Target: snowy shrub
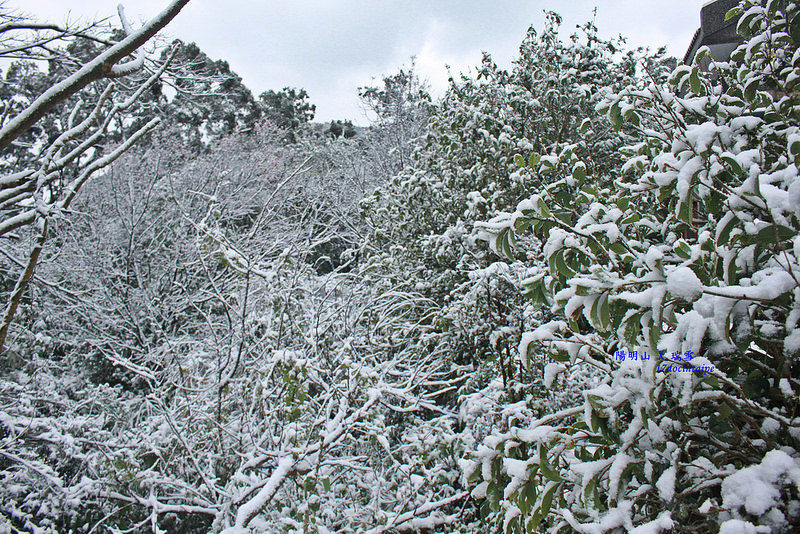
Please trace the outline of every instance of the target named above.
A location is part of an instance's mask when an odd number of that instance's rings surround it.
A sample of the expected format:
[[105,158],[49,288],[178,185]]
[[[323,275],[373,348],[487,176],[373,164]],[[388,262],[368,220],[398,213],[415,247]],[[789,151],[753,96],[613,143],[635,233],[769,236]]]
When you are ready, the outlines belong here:
[[588,532],[765,532],[791,532],[800,525],[800,420],[798,410],[800,327],[800,218],[800,96],[795,85],[800,74],[800,10],[795,2],[746,1],[729,16],[740,14],[738,28],[745,40],[728,62],[712,62],[707,72],[698,65],[709,53],[702,48],[693,65],[676,67],[668,82],[610,92],[598,106],[616,130],[624,129],[635,137],[621,152],[627,162],[604,173],[595,171],[571,145],[520,159],[524,174],[540,185],[511,212],[482,225],[497,250],[512,256],[516,238],[530,232],[541,238],[546,267],[533,266],[524,287],[527,295],[551,309],[554,319],[522,335],[518,356],[526,366],[544,350],[565,369],[593,368],[602,382],[584,390],[580,403],[488,437],[465,469],[476,497],[486,496],[496,521],[508,531]]
[[452,354],[457,361],[479,365],[489,362],[508,384],[517,367],[510,359],[522,332],[536,319],[517,289],[535,255],[518,262],[499,261],[484,244],[476,240],[473,224],[512,208],[523,194],[537,185],[515,165],[521,152],[544,152],[575,142],[582,127],[591,131],[587,142],[580,146],[580,155],[593,167],[605,169],[622,165],[617,149],[623,144],[618,133],[610,130],[594,109],[605,87],[620,89],[635,82],[636,53],[614,60],[619,43],[600,40],[592,23],[565,42],[559,38],[560,16],[551,12],[541,33],[531,28],[521,45],[513,70],[500,69],[487,53],[475,74],[453,78],[446,96],[432,107],[428,131],[414,156],[414,162],[388,184],[361,202],[365,218],[374,226],[367,258],[395,276],[395,284],[423,293],[435,307],[440,330],[448,334]]

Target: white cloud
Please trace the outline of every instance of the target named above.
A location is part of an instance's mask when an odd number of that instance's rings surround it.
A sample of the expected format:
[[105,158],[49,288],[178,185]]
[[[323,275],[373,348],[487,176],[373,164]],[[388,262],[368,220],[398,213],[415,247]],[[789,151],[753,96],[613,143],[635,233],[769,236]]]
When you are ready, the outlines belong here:
[[[265,90],[291,86],[305,88],[317,107],[317,120],[348,118],[363,123],[356,89],[383,75],[393,74],[414,55],[421,75],[429,78],[436,93],[445,89],[448,63],[455,74],[479,64],[482,50],[490,52],[497,63],[508,68],[529,25],[542,28],[545,9],[563,12],[565,31],[570,34],[576,25],[592,18],[593,6],[597,5],[596,21],[602,36],[628,35],[631,46],[669,44],[670,53],[681,57],[699,23],[699,12],[704,0],[646,0],[577,0],[567,3],[555,0],[493,0],[296,0],[292,2],[264,2],[248,0],[192,0],[168,28],[168,33],[183,40],[196,42],[212,59],[225,59],[256,95]],[[49,20],[63,21],[68,7],[54,0],[26,0],[24,9]],[[94,18],[115,15],[113,5],[101,0],[83,0],[71,9],[72,17]],[[166,0],[131,0],[124,3],[129,17],[136,21],[151,17],[166,5]]]

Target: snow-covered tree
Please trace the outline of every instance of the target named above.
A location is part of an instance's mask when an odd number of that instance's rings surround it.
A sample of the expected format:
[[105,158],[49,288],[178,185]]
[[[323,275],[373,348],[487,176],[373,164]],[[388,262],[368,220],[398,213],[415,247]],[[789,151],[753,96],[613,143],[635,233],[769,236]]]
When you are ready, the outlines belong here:
[[560,411],[522,420],[487,438],[464,468],[466,476],[478,483],[472,494],[487,495],[497,521],[510,531],[587,532],[789,532],[797,530],[800,421],[797,416],[800,299],[798,155],[800,151],[797,90],[800,19],[796,2],[746,0],[728,16],[740,16],[738,28],[745,40],[728,62],[711,62],[707,71],[700,67],[709,50],[700,50],[694,64],[676,68],[667,82],[609,92],[599,107],[612,126],[637,136],[622,152],[627,160],[619,168],[595,171],[571,145],[521,159],[522,172],[543,185],[510,212],[483,224],[497,249],[513,255],[515,238],[532,232],[541,238],[547,265],[533,265],[524,286],[528,295],[557,314],[553,320],[523,334],[518,356],[525,365],[546,360],[546,385],[569,384],[575,375],[589,369],[598,382],[582,391],[582,399]]
[[[47,236],[50,222],[67,210],[81,187],[93,174],[110,163],[159,123],[155,118],[131,132],[116,147],[103,147],[103,140],[116,125],[115,119],[134,106],[141,94],[153,85],[166,68],[168,61],[149,67],[142,47],[178,13],[189,0],[175,0],[165,10],[138,29],[132,29],[121,8],[119,12],[124,34],[121,39],[107,43],[99,54],[77,66],[70,74],[36,96],[24,101],[22,105],[11,94],[5,104],[4,121],[0,130],[0,150],[7,151],[16,140],[30,132],[43,117],[73,96],[80,95],[74,105],[60,119],[58,137],[29,146],[34,158],[23,158],[21,168],[8,169],[0,182],[0,237],[4,242],[30,239],[30,244],[21,256],[4,245],[6,271],[13,274],[16,281],[4,297],[6,302],[0,327],[0,350],[5,344],[10,325],[32,275]],[[22,54],[38,59],[39,50],[46,51],[45,58],[69,64],[71,58],[62,58],[47,44],[61,40],[103,39],[103,35],[88,34],[17,18],[4,9],[0,13],[6,23],[0,29],[5,38],[0,54],[13,58],[21,48]],[[141,72],[146,73],[129,94],[120,95],[113,83],[94,94],[83,90],[101,80],[132,77]],[[30,237],[18,232],[32,228]]]
[[[581,124],[593,131],[585,144],[575,146],[590,166],[613,166],[620,160],[616,152],[622,140],[600,121],[593,107],[605,86],[620,89],[631,82],[635,73],[632,57],[624,61],[612,61],[617,46],[599,39],[591,23],[583,29],[583,38],[576,35],[565,43],[558,36],[560,17],[551,13],[541,34],[531,28],[520,48],[520,54],[511,73],[497,67],[487,54],[474,79],[466,75],[453,81],[443,100],[432,107],[428,133],[416,154],[416,162],[362,203],[366,220],[374,227],[373,243],[381,250],[392,249],[390,270],[408,269],[408,273],[397,277],[418,287],[440,307],[450,309],[449,323],[452,333],[462,329],[460,351],[479,362],[496,351],[488,342],[492,331],[502,338],[519,329],[521,305],[510,303],[516,293],[515,286],[524,273],[523,264],[487,269],[498,259],[474,240],[473,224],[512,207],[524,191],[537,186],[527,175],[516,171],[515,156],[535,150],[541,152],[575,142]],[[472,271],[484,280],[479,283],[467,274]],[[510,347],[519,342],[511,335]]]
[[[171,66],[162,78],[162,84],[155,88],[154,97],[156,104],[151,112],[161,115],[165,122],[173,126],[180,126],[182,135],[190,140],[195,150],[202,150],[217,140],[242,132],[252,132],[262,117],[262,103],[256,100],[249,89],[244,85],[240,76],[231,70],[227,61],[210,59],[194,42],[180,47],[170,62]],[[170,51],[163,51],[161,61],[166,61]],[[166,97],[167,88],[175,93],[170,99]]]
[[286,137],[288,141],[293,142],[297,139],[295,131],[303,125],[313,120],[316,106],[307,102],[308,95],[305,89],[297,89],[285,86],[281,91],[268,90],[259,95],[259,103],[266,118],[287,131]]
[[380,169],[384,178],[392,177],[411,164],[416,141],[423,137],[427,130],[427,124],[430,112],[431,97],[426,83],[418,78],[413,59],[409,69],[401,69],[395,74],[383,77],[383,86],[369,86],[359,88],[359,95],[371,122],[370,128],[375,138],[371,144],[373,150],[385,152],[379,160],[384,164]]
[[[8,452],[61,482],[36,484],[29,471],[9,469],[7,480],[27,502],[32,523],[44,524],[42,502],[71,503],[59,517],[84,517],[87,525],[205,532],[249,528],[270,532],[303,529],[387,532],[420,524],[449,524],[458,518],[454,511],[466,494],[453,487],[458,475],[454,455],[447,452],[453,415],[437,405],[465,376],[430,354],[437,341],[431,325],[419,321],[419,311],[430,305],[421,295],[394,289],[378,274],[360,270],[354,260],[340,269],[321,268],[320,245],[338,237],[351,241],[358,224],[353,182],[331,180],[337,171],[326,158],[352,157],[361,150],[356,142],[351,153],[327,150],[351,144],[319,139],[321,156],[297,158],[310,143],[284,147],[278,130],[262,128],[257,132],[220,141],[201,155],[193,152],[189,141],[169,131],[154,135],[154,142],[123,155],[101,176],[87,185],[74,205],[77,214],[53,227],[59,250],[43,252],[21,356],[33,362],[21,372],[2,376],[0,384],[23,401],[1,405],[13,443]],[[45,459],[36,452],[49,424],[59,432]],[[59,401],[52,411],[37,403],[44,394]],[[74,398],[103,397],[104,404],[86,406]],[[3,495],[2,506],[17,506],[11,495]],[[31,376],[48,378],[47,391]],[[422,486],[428,479],[448,482]],[[58,290],[69,280],[70,292]]]
[[[539,183],[518,169],[519,154],[574,147],[594,170],[618,167],[624,161],[616,151],[624,142],[594,109],[607,88],[618,90],[637,81],[637,58],[643,54],[617,54],[617,44],[599,39],[592,23],[565,42],[558,37],[560,17],[551,13],[541,34],[531,29],[520,48],[520,55],[511,72],[498,68],[487,54],[475,78],[465,75],[453,81],[443,100],[430,107],[429,131],[416,148],[413,163],[362,203],[362,212],[373,229],[365,254],[367,264],[388,275],[395,287],[424,294],[430,304],[419,319],[432,322],[440,336],[439,356],[456,365],[469,365],[473,371],[457,393],[447,399],[451,411],[459,413],[454,423],[460,429],[451,452],[456,455],[478,446],[487,434],[505,428],[512,420],[542,415],[580,392],[578,388],[560,394],[541,386],[542,364],[524,370],[514,356],[523,331],[542,320],[542,310],[528,305],[517,289],[529,270],[525,262],[504,261],[478,240],[473,223],[513,207],[518,197]],[[479,531],[487,527],[477,519],[485,513],[470,505],[463,517],[465,525],[477,520]],[[580,127],[591,132],[586,140],[581,140]],[[661,71],[653,69],[653,77],[664,77]],[[538,261],[534,252],[525,260]],[[658,57],[647,64],[657,66]]]

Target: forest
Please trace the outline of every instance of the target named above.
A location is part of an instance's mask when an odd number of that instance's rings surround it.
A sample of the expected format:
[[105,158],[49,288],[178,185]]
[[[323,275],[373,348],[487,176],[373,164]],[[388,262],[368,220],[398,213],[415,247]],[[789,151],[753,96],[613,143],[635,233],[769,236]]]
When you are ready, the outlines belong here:
[[469,74],[453,74],[443,97],[434,99],[412,63],[358,92],[373,121],[362,128],[345,119],[319,124],[305,89],[288,87],[254,96],[225,60],[209,58],[195,43],[167,42],[158,35],[189,0],[173,0],[160,15],[142,24],[131,24],[120,7],[117,20],[64,27],[33,20],[0,3],[0,281],[0,533],[312,533],[787,534],[800,530],[800,6],[793,0],[743,0],[725,16],[736,19],[741,43],[726,61],[715,60],[705,46],[685,65],[660,50],[628,49],[623,39],[604,39],[592,21],[572,30],[554,13],[525,36],[511,69],[499,68],[488,52]]

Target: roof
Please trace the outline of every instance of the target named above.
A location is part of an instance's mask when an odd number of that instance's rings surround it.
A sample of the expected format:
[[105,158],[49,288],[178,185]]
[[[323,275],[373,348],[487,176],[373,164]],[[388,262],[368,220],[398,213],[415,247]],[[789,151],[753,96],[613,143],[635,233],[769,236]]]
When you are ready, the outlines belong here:
[[[729,10],[739,5],[739,0],[714,0],[704,5],[701,9],[701,26],[696,32],[684,57],[684,63],[688,64],[692,62],[697,51],[703,46],[738,44],[743,40],[736,30],[739,17],[734,17],[725,21],[725,16]],[[718,60],[723,60],[728,58],[714,57]]]

